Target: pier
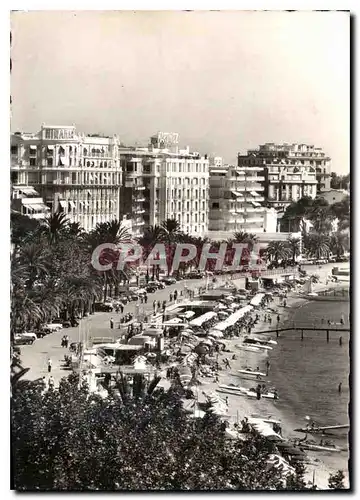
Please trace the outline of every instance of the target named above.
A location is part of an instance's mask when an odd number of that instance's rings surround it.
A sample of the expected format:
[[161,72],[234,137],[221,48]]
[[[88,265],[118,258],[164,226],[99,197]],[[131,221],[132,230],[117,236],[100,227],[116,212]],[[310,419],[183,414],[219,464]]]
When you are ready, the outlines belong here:
[[253,335],[265,334],[276,333],[276,338],[278,338],[281,332],[295,331],[299,331],[301,340],[305,339],[304,338],[304,332],[309,331],[322,332],[326,332],[326,341],[329,342],[330,340],[330,332],[350,332],[350,328],[328,328],[324,327],[320,328],[316,327],[300,326],[291,326],[293,327],[279,328],[257,332]]

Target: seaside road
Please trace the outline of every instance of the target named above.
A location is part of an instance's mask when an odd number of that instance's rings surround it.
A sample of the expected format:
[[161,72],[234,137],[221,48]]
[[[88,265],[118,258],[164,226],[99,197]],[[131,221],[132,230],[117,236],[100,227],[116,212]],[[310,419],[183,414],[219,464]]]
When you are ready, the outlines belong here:
[[[63,329],[36,340],[33,345],[26,345],[20,346],[21,352],[21,360],[24,367],[31,367],[24,378],[32,380],[49,375],[47,369],[47,362],[50,357],[52,361],[52,375],[56,385],[63,376],[67,376],[70,373],[62,367],[65,354],[70,352],[66,349],[61,347],[61,339],[64,334],[68,335],[70,342],[78,342],[90,337],[107,337],[118,338],[120,330],[117,327],[120,319],[120,315],[113,312],[98,312],[81,320],[79,327],[75,327]],[[205,286],[205,279],[197,280],[182,280],[173,285],[168,286],[164,289],[148,295],[148,303],[142,305],[145,312],[152,313],[154,300],[166,301],[169,306],[169,294],[175,290],[181,291],[186,287],[192,290]],[[124,307],[124,313],[135,313],[135,302],[131,302]],[[114,329],[110,329],[110,320],[111,316],[114,320],[115,325]]]

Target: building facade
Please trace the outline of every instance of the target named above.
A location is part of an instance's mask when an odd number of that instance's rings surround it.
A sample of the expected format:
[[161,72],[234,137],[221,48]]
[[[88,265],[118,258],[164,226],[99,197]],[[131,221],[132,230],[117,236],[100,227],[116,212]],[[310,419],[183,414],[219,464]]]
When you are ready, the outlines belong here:
[[132,231],[134,236],[140,236],[147,226],[159,225],[163,221],[167,219],[176,219],[179,223],[181,229],[185,233],[202,236],[208,231],[209,204],[209,161],[206,157],[199,154],[190,152],[189,147],[181,150],[178,145],[178,134],[161,132],[151,138],[147,148],[119,148],[119,155],[123,174],[120,202],[120,217],[132,220]]
[[118,156],[118,140],[116,136],[108,137],[81,134],[76,131],[75,126],[43,126],[38,134],[16,133],[11,136],[11,180],[13,188],[18,185],[33,186],[43,199],[52,214],[57,211],[64,212],[71,222],[78,222],[87,231],[92,230],[97,223],[119,218],[119,200],[121,176],[121,168]]
[[31,186],[23,185],[17,185],[12,187],[11,198],[11,210],[26,216],[30,218],[40,220],[44,220],[47,216],[50,210],[45,204],[43,200],[39,195],[39,193]]
[[264,171],[264,180],[262,184],[264,188],[264,195],[266,203],[282,213],[290,203],[295,202],[305,196],[313,198],[322,190],[329,189],[331,177],[331,161],[322,150],[311,145],[299,144],[280,144],[266,143],[258,148],[249,150],[246,155],[238,154],[238,167],[262,167]]
[[210,201],[209,224],[209,231],[213,232],[220,231],[225,231],[229,233],[241,232],[256,233],[269,231],[276,232],[277,228],[277,219],[276,212],[263,206],[264,200],[264,188],[262,184],[264,182],[263,167],[251,166],[242,167],[226,166],[220,167],[214,164],[210,169]]

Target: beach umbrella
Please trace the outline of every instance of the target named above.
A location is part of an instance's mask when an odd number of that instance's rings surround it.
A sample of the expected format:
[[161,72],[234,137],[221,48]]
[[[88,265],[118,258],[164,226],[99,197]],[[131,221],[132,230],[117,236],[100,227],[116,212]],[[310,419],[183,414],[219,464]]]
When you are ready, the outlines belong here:
[[205,345],[199,345],[195,348],[195,352],[200,355],[203,355],[208,353],[209,351],[209,347]]
[[213,346],[213,341],[209,338],[205,338],[207,339],[204,339],[200,341],[202,345],[203,344],[208,345],[210,346]]

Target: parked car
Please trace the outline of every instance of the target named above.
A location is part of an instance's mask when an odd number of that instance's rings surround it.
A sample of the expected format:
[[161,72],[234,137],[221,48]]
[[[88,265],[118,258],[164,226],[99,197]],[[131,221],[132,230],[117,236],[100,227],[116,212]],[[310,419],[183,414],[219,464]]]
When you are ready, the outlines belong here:
[[148,286],[154,287],[158,289],[163,289],[165,288],[165,284],[163,282],[155,280],[151,280],[147,283],[147,287]]
[[153,293],[157,291],[159,289],[155,286],[149,285],[146,288],[146,292],[149,293]]
[[188,273],[186,277],[189,279],[201,279],[205,277],[205,273],[204,273],[200,271],[193,271],[189,273]]
[[174,277],[168,276],[170,277],[163,277],[161,281],[167,285],[171,285],[176,283],[177,281]]
[[111,303],[95,303],[94,306],[94,310],[97,312],[112,312],[113,310],[113,304]]
[[16,345],[29,344],[33,344],[37,338],[36,334],[32,332],[22,332],[24,333],[15,334],[14,338],[15,342]]

